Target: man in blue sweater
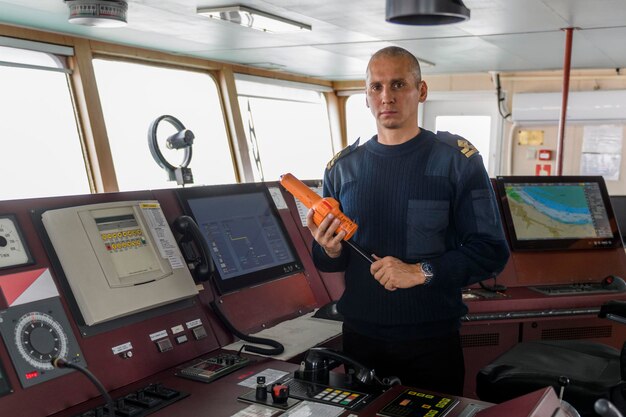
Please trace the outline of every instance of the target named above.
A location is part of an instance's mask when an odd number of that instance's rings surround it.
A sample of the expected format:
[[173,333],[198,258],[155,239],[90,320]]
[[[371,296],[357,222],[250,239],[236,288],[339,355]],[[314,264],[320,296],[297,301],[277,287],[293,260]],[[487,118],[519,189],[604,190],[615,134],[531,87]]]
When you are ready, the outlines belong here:
[[360,226],[352,240],[373,255],[376,260],[372,265],[342,242],[344,232],[336,233],[340,222],[329,214],[317,228],[312,219],[313,211],[308,214],[308,225],[314,237],[313,256],[316,266],[324,272],[345,271],[345,291],[338,303],[338,310],[344,316],[343,339],[344,352],[383,376],[398,376],[405,385],[459,395],[463,392],[464,364],[459,332],[460,318],[468,312],[461,296],[463,287],[493,276],[503,269],[509,256],[492,187],[478,151],[464,138],[445,132],[434,133],[420,128],[417,123],[417,106],[427,98],[427,84],[422,80],[418,60],[409,52],[399,47],[389,47],[374,53],[368,65],[366,79],[366,102],[377,122],[377,135],[360,147],[358,142],[340,152],[330,161],[324,174],[323,194],[339,201],[343,212]]

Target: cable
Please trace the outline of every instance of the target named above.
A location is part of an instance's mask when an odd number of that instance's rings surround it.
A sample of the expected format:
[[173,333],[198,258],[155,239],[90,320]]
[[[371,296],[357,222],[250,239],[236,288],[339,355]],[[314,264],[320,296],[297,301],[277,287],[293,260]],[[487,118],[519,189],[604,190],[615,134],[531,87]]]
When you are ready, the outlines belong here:
[[498,104],[498,110],[500,115],[504,120],[508,120],[511,116],[511,111],[506,114],[503,113],[502,107],[505,102],[505,99],[502,94],[502,91],[500,83],[500,77],[499,73],[495,73],[495,80],[497,96]]
[[99,391],[102,396],[105,400],[108,407],[109,413],[109,417],[115,417],[114,403],[112,398],[104,387],[101,383],[90,371],[83,367],[79,365],[69,362],[62,357],[52,358],[51,363],[53,367],[62,369],[65,368],[75,369],[85,375],[93,384]]
[[481,288],[490,292],[503,292],[507,290],[506,286],[501,284],[497,284],[497,280],[496,276],[492,276],[493,280],[494,280],[494,284],[490,286],[491,285],[487,285],[482,281],[480,281],[479,284]]
[[[198,249],[201,253],[200,257],[205,261],[201,263],[202,268],[202,272],[195,271],[198,267],[194,268],[194,274],[198,280],[208,281],[215,296],[220,293],[215,282],[215,266],[212,260],[211,253],[207,243],[203,236],[201,231],[194,219],[189,216],[184,215],[178,217],[173,224],[176,230],[184,236],[190,234]],[[221,310],[215,300],[209,303],[215,313],[229,331],[234,335],[245,341],[272,346],[274,349],[268,349],[247,345],[242,346],[248,352],[273,356],[278,355],[284,352],[284,346],[280,343],[271,339],[261,338],[246,335],[236,329]]]
[[273,347],[273,349],[261,348],[256,346],[244,345],[245,351],[255,353],[273,356],[278,355],[284,352],[284,346],[279,342],[274,340],[246,335],[235,328],[228,320],[215,301],[211,301],[210,306],[226,327],[232,334],[243,340],[251,343],[268,345]]

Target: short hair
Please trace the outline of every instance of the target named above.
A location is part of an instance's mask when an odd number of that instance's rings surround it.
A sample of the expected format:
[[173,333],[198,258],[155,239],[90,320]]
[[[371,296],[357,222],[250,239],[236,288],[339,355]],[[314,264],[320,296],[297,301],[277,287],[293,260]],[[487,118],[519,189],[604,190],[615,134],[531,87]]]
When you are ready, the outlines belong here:
[[408,59],[410,64],[410,69],[414,76],[417,85],[421,80],[421,70],[419,62],[415,56],[410,52],[403,48],[395,46],[391,46],[379,50],[373,54],[368,63],[366,71],[366,79],[368,77],[371,62],[376,59],[383,57],[392,57],[394,58],[403,57]]

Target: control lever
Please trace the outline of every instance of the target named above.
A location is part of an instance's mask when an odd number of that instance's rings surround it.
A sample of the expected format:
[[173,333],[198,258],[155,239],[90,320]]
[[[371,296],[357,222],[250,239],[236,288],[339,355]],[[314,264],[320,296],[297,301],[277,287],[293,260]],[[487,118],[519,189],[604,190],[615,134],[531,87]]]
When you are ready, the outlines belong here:
[[560,376],[558,379],[558,382],[560,386],[559,399],[559,400],[562,404],[563,400],[563,396],[566,385],[567,387],[570,383],[570,379],[564,376]]
[[284,384],[276,383],[271,386],[271,394],[273,402],[278,404],[282,404],[286,403],[289,396],[289,386]]
[[255,395],[255,398],[260,401],[265,401],[267,398],[267,390],[266,383],[265,385],[266,380],[265,376],[258,376],[257,379],[257,383]]
[[603,417],[623,417],[622,413],[615,407],[615,405],[608,400],[603,398],[597,400],[594,404],[594,409],[596,413]]

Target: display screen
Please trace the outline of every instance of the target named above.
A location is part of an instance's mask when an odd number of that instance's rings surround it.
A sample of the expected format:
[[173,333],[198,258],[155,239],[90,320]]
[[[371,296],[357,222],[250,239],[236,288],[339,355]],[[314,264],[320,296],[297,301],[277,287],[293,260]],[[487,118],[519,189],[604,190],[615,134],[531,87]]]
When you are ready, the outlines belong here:
[[619,196],[611,196],[610,198],[616,221],[623,241],[625,238],[624,234],[626,231],[626,196],[621,195]]
[[297,256],[267,189],[263,184],[238,184],[226,186],[200,187],[181,189],[177,192],[185,210],[197,223],[208,245],[217,272],[216,283],[222,293],[232,291],[291,274],[302,269],[301,263]]
[[0,361],[0,397],[7,394],[11,392],[11,387],[8,380],[3,367],[2,363]]
[[501,202],[505,221],[513,250],[556,250],[613,248],[621,246],[621,240],[604,181],[602,177],[589,177],[560,176],[556,177],[498,177],[496,181]]

